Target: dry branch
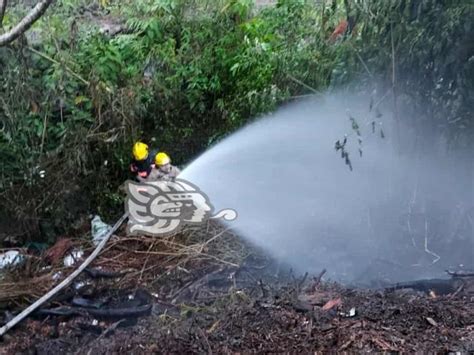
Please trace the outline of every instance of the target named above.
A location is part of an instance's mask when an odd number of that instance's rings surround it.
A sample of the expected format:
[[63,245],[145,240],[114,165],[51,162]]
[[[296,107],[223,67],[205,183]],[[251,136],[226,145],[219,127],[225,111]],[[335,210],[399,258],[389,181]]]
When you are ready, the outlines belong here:
[[[42,0],[15,26],[5,33],[0,36],[0,46],[4,46],[14,41],[30,28],[45,12],[54,0]],[[0,19],[2,19],[5,11],[6,5],[6,0],[0,0]],[[1,12],[3,6],[3,14]]]
[[66,70],[66,71],[86,85],[90,85],[90,83],[63,63],[61,63],[47,55],[31,47],[28,47],[28,50],[53,63],[54,64],[59,65],[63,65],[63,66]]

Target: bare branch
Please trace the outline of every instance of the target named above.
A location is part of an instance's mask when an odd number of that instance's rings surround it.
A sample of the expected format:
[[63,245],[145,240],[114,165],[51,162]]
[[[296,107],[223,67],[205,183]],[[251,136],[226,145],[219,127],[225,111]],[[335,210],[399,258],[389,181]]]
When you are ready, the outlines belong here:
[[6,0],[0,0],[0,28],[2,28],[2,25],[4,16],[8,1]]
[[[4,34],[0,35],[0,47],[10,43],[16,39],[20,36],[26,31],[42,16],[53,1],[54,0],[42,0],[15,26],[10,30]],[[0,4],[6,4],[6,0],[0,0]]]

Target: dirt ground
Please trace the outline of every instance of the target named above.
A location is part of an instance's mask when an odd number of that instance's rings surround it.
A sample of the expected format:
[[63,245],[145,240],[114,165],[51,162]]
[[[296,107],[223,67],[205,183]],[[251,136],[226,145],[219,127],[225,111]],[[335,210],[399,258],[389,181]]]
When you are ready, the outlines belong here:
[[[116,238],[94,264],[92,269],[85,273],[65,292],[44,308],[9,332],[0,342],[0,354],[25,353],[29,354],[204,353],[343,351],[370,352],[474,352],[474,279],[460,276],[446,288],[433,283],[388,289],[368,290],[346,287],[324,280],[324,274],[298,276],[242,243],[228,232],[208,229],[206,238],[196,232],[162,241],[150,238]],[[7,321],[11,315],[34,299],[36,282],[57,271],[53,265],[48,274],[32,273],[30,267],[28,280],[24,274],[10,281],[28,283],[30,288],[15,287],[16,293],[3,292],[0,298],[2,321]]]

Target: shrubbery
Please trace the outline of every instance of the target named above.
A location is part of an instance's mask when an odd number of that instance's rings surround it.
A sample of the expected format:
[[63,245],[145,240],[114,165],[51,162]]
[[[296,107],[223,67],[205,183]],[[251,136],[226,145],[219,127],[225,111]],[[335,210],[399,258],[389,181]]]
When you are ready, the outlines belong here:
[[[418,105],[429,105],[433,110],[424,118],[448,127],[456,138],[472,130],[472,61],[468,55],[472,36],[471,5],[462,3],[446,5],[441,0],[398,0],[387,6],[376,0],[356,1],[326,1],[280,0],[277,5],[256,12],[250,0],[209,1],[201,0],[148,0],[92,2],[81,0],[60,0],[25,38],[8,47],[0,48],[0,115],[2,122],[0,141],[2,207],[9,219],[23,222],[22,229],[35,238],[46,237],[40,227],[48,223],[56,228],[56,233],[75,224],[79,215],[92,211],[107,215],[120,211],[122,204],[117,186],[127,177],[131,142],[140,138],[170,153],[177,163],[184,164],[216,141],[261,114],[275,109],[278,104],[297,97],[352,82],[370,87],[375,81],[385,83],[385,91],[392,86],[392,61],[395,53],[397,90]],[[356,18],[356,29],[332,44],[327,40],[339,21],[348,16]],[[119,30],[119,34],[100,33],[104,23]]]

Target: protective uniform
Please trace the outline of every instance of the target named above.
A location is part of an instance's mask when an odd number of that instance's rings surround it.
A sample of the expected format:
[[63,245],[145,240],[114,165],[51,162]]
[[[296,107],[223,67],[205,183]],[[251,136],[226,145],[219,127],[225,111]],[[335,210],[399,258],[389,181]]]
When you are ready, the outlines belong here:
[[151,172],[149,177],[146,181],[159,181],[157,180],[166,181],[172,181],[176,179],[181,170],[171,164],[171,160],[167,154],[163,152],[159,152],[155,157],[155,165]]
[[131,171],[136,174],[137,180],[141,182],[148,178],[154,167],[154,163],[156,152],[156,150],[149,151],[148,145],[142,142],[136,142],[134,145],[132,150],[133,158],[130,168]]
[[152,171],[150,175],[154,177],[153,178],[157,180],[168,181],[174,181],[179,174],[180,173],[180,169],[170,164],[166,164],[166,165],[159,167],[155,167]]

